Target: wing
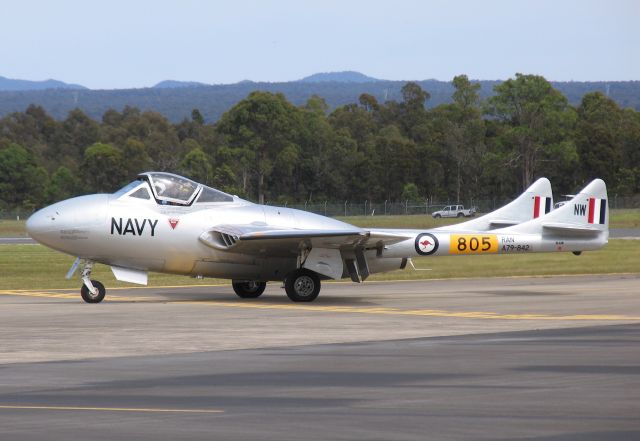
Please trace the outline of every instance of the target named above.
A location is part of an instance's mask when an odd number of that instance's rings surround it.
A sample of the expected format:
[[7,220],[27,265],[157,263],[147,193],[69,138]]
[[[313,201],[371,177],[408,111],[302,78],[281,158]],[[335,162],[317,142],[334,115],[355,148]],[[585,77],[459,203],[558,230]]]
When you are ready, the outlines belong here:
[[281,257],[296,256],[304,249],[321,248],[342,250],[369,249],[404,241],[410,237],[400,233],[379,232],[356,228],[350,229],[323,230],[287,229],[276,229],[272,227],[253,225],[218,225],[202,234],[199,239],[202,243],[217,249],[232,252],[254,255]]
[[345,269],[353,281],[359,282],[367,278],[369,274],[368,264],[364,252],[368,249],[378,249],[380,252],[385,245],[401,242],[412,237],[400,232],[374,231],[357,228],[329,230],[277,229],[271,227],[256,225],[218,225],[200,236],[199,240],[206,245],[227,252],[258,256],[265,258],[274,257],[301,257],[302,265],[327,277],[337,279],[341,278]]

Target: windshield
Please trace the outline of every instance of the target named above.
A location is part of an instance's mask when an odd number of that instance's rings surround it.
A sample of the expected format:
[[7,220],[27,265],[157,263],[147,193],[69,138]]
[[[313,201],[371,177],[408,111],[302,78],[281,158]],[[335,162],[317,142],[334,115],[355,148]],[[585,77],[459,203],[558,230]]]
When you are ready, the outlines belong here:
[[233,202],[233,197],[229,195],[218,190],[203,186],[203,190],[198,198],[197,203],[223,202]]
[[136,180],[136,181],[131,182],[114,193],[115,196],[119,197],[125,194],[139,185],[140,185],[140,180]]

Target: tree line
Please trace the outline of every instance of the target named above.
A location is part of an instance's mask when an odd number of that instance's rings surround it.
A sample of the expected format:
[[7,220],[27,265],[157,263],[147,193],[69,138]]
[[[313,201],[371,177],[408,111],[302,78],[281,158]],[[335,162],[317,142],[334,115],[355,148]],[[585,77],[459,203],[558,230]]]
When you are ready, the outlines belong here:
[[[134,89],[101,90],[77,89],[55,89],[20,91],[0,91],[0,118],[13,112],[25,110],[30,103],[42,106],[54,119],[63,120],[72,109],[78,108],[91,118],[99,120],[108,109],[122,109],[127,105],[146,111],[150,110],[159,112],[173,123],[177,123],[189,117],[193,108],[198,108],[208,123],[216,122],[224,113],[255,89],[274,93],[281,92],[296,106],[302,106],[314,94],[322,96],[331,110],[358,101],[359,96],[364,93],[374,96],[379,102],[402,99],[401,89],[407,82],[399,81],[376,80],[369,82],[347,82],[339,76],[334,77],[337,81],[309,82],[305,80],[275,83],[243,81],[235,84],[203,85],[175,82],[168,85],[187,87],[157,87]],[[640,81],[577,82],[577,81],[550,83],[566,97],[571,105],[577,106],[585,93],[600,91],[624,108],[631,108],[640,111]],[[432,79],[415,82],[431,94],[426,107],[431,108],[451,102],[451,96],[454,91],[452,82]],[[473,83],[480,84],[479,95],[483,100],[492,96],[494,87],[503,81],[497,80],[480,80]]]
[[640,191],[640,112],[622,108],[599,91],[585,94],[577,106],[570,105],[566,97],[542,76],[520,74],[495,86],[493,95],[483,100],[479,94],[480,85],[463,75],[454,77],[452,102],[429,108],[430,93],[413,81],[402,86],[401,99],[379,102],[372,94],[361,94],[358,101],[330,110],[322,96],[311,96],[304,105],[295,106],[282,94],[255,90],[227,111],[215,124],[207,124],[198,108],[176,125],[159,113],[126,106],[122,111],[107,110],[98,122],[76,108],[63,120],[57,121],[36,104],[0,119],[0,208],[31,208],[76,195],[95,192],[112,192],[145,170],[171,171],[251,200],[277,204],[311,201],[367,200],[371,201],[438,200],[461,201],[470,199],[514,197],[540,175],[550,178],[557,194],[570,193],[592,178],[604,178],[612,194],[633,195]]

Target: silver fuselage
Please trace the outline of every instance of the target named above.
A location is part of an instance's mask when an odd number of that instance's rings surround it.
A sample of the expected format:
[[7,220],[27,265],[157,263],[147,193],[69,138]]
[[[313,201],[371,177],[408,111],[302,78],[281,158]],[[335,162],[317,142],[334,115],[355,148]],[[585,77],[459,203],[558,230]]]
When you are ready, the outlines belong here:
[[154,200],[133,200],[106,194],[97,194],[78,197],[56,203],[33,214],[28,222],[28,230],[33,238],[44,245],[67,254],[105,264],[141,270],[197,276],[257,280],[282,280],[286,274],[296,269],[298,255],[293,253],[289,256],[256,256],[216,249],[199,240],[200,236],[214,226],[222,224],[240,224],[291,229],[334,230],[350,230],[355,227],[341,221],[307,212],[288,208],[258,205],[238,198],[231,202],[185,206],[158,205]]

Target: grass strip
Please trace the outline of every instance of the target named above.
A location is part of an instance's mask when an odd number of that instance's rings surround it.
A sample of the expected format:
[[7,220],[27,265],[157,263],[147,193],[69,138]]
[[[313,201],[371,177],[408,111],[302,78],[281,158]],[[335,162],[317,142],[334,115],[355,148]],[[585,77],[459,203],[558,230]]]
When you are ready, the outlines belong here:
[[[510,276],[584,274],[638,273],[640,269],[640,242],[633,240],[620,240],[612,239],[604,249],[576,256],[571,253],[551,253],[508,255],[493,255],[422,257],[413,259],[417,268],[430,269],[429,271],[415,271],[410,268],[371,276],[370,280],[398,280]],[[0,246],[0,290],[15,289],[32,289],[79,288],[80,282],[77,276],[71,280],[66,280],[65,275],[75,258],[38,245],[29,245],[12,244]],[[230,282],[217,279],[196,279],[184,276],[149,273],[149,286],[194,285],[203,285]],[[131,284],[116,281],[108,266],[97,264],[94,269],[92,278],[102,281],[107,287],[136,286]]]

